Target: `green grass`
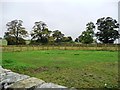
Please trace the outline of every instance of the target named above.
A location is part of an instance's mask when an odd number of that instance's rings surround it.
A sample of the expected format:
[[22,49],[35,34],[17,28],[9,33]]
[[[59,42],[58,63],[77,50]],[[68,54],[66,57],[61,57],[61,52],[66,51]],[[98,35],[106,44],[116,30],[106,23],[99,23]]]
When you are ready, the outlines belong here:
[[[3,64],[2,64],[4,68],[7,68],[20,73],[25,74],[39,78],[44,80],[48,82],[51,82],[69,87],[82,88],[106,88],[104,87],[110,88],[114,88],[118,86],[118,52],[116,51],[90,51],[70,50],[41,50],[39,51],[33,51],[13,52],[3,52]],[[104,85],[107,84],[107,86]]]

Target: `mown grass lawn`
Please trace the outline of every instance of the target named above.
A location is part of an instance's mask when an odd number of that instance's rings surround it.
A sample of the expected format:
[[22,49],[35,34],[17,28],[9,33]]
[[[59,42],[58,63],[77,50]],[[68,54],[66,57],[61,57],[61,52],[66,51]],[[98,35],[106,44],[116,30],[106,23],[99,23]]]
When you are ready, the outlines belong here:
[[[13,70],[13,71],[25,74],[39,78],[44,80],[48,82],[51,82],[69,87],[82,88],[105,88],[105,87],[109,88],[113,88],[118,87],[118,52],[116,51],[89,51],[71,50],[42,50],[38,51],[33,51],[13,52],[3,52],[3,67],[6,68]],[[106,83],[106,87],[105,85]]]

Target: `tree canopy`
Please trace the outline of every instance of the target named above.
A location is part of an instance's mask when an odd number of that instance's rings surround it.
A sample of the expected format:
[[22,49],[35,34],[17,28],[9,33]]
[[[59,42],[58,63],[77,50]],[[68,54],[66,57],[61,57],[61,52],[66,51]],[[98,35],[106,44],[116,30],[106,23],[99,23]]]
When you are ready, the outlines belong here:
[[[98,40],[103,43],[114,43],[115,40],[119,38],[120,38],[120,35],[118,31],[119,26],[118,21],[110,17],[103,17],[98,19],[96,24],[97,26],[97,30],[96,28],[97,33],[95,33],[95,24],[92,22],[87,23],[86,26],[86,30],[82,32],[82,34],[77,37],[74,42],[71,36],[66,36],[59,30],[52,30],[54,31],[49,30],[47,24],[45,22],[41,21],[35,22],[33,27],[30,33],[31,37],[31,41],[30,44],[55,44],[57,45],[61,43],[62,41],[62,45],[63,44],[67,42],[71,42],[70,43],[76,42],[86,44],[97,43],[97,39]],[[25,40],[24,38],[28,36],[28,32],[26,30],[24,26],[23,28],[23,21],[21,20],[12,20],[12,21],[7,23],[6,25],[7,27],[7,31],[5,33],[4,37],[7,41],[9,46],[10,45],[17,45],[26,44]]]
[[48,30],[47,25],[47,24],[41,21],[37,22],[35,22],[35,26],[34,24],[33,29],[31,33],[32,40],[36,40],[37,43],[48,43],[48,38],[50,37],[51,31]]
[[86,24],[86,31],[83,31],[81,35],[79,37],[79,42],[86,44],[88,44],[93,43],[93,39],[95,26],[93,22],[88,22],[90,23]]
[[[5,38],[9,43],[7,44],[11,44],[11,43],[15,45],[23,44],[21,43],[25,41],[24,40],[24,39],[22,38],[27,37],[28,34],[24,27],[22,25],[23,21],[21,20],[14,20],[10,22],[9,22],[6,24],[7,28],[7,33],[6,31],[4,36]],[[13,39],[14,39],[15,40],[13,40]],[[14,41],[14,44],[13,42]],[[23,40],[23,41],[22,41],[22,40]]]
[[62,37],[63,39],[64,35],[61,31],[57,30],[55,30],[55,32],[54,30],[52,35],[54,38],[55,42],[62,42]]
[[97,23],[97,29],[100,30],[96,33],[96,37],[99,38],[97,39],[103,43],[114,43],[114,41],[120,37],[120,35],[117,29],[119,28],[119,25],[116,20],[110,17],[105,17],[107,18],[104,17],[99,19],[98,18],[96,25]]

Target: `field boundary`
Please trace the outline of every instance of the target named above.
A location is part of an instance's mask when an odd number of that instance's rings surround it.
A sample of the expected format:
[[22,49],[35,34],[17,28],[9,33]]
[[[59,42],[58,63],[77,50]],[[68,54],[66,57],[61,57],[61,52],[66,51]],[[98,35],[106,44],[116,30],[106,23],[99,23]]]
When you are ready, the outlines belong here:
[[110,50],[115,51],[119,51],[120,44],[92,44],[94,45],[90,44],[80,44],[82,45],[78,44],[80,45],[9,45],[5,46],[7,45],[0,46],[1,47],[3,52],[7,52],[12,51],[12,52],[17,51],[26,51],[41,50],[100,50],[104,51],[105,49],[105,51]]

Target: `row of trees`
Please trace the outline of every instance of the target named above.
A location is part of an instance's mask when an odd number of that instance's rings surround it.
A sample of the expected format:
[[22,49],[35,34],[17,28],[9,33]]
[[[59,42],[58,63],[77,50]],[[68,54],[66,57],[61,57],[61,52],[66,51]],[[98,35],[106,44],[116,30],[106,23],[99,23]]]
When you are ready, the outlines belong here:
[[93,42],[94,41],[93,37],[97,37],[97,39],[103,43],[114,43],[115,40],[119,38],[120,38],[120,35],[117,29],[119,28],[119,26],[118,22],[114,19],[110,18],[112,17],[106,17],[108,18],[103,17],[103,18],[98,19],[96,24],[97,26],[98,33],[97,31],[97,33],[93,32],[95,31],[95,26],[93,22],[91,22],[87,24],[86,25],[86,31],[83,31],[81,35],[77,38],[76,39],[75,41],[84,43],[88,43],[88,44]]
[[[31,39],[30,44],[49,44],[47,43],[51,44],[63,42],[72,42],[72,38],[70,37],[65,37],[63,33],[60,31],[59,30],[51,31],[48,29],[47,24],[41,21],[37,22],[35,22],[35,25],[34,25],[30,34],[32,38]],[[7,28],[7,33],[6,31],[4,37],[7,41],[9,46],[10,45],[15,45],[26,44],[25,41],[25,39],[24,38],[28,36],[28,33],[22,25],[23,22],[20,20],[14,20],[10,22],[9,22],[6,24]]]
[[[96,28],[94,23],[92,22],[88,22],[90,23],[86,24],[86,30],[82,32],[82,33],[79,37],[75,39],[75,42],[78,42],[88,44],[93,43],[94,39],[94,37],[98,37],[96,38],[103,43],[114,43],[114,41],[120,37],[120,35],[117,29],[119,28],[119,26],[118,22],[110,17],[105,17],[98,19],[96,24],[97,26],[97,33],[95,33],[95,28]],[[74,42],[71,36],[67,37],[65,37],[65,36],[61,31],[57,30],[53,31],[49,30],[47,24],[41,21],[37,22],[35,22],[31,32],[30,34],[32,38],[31,39],[30,44],[60,44],[62,42]],[[23,21],[19,20],[14,20],[10,22],[9,22],[6,24],[7,28],[7,33],[6,31],[4,37],[7,41],[9,46],[10,45],[15,45],[26,44],[24,38],[28,36],[28,32],[26,30],[23,26]]]

